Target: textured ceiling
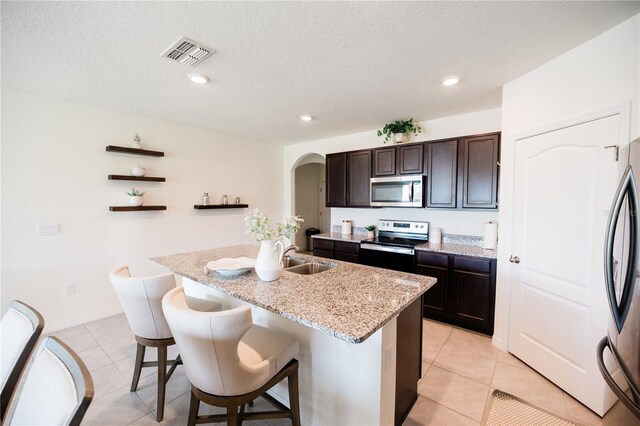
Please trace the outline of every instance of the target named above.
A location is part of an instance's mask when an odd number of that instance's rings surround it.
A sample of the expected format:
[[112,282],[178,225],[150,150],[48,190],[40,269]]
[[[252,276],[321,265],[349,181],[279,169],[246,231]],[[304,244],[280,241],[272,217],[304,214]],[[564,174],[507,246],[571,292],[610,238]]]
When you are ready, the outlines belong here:
[[[392,119],[413,117],[421,121],[501,106],[501,86],[640,12],[640,1],[609,2],[154,2],[1,2],[1,77],[5,86],[120,111],[136,113],[207,128],[229,134],[277,144],[293,143],[379,128]],[[217,53],[194,69],[161,58],[161,53],[183,35],[216,49]],[[196,86],[185,77],[196,70],[211,77],[211,84]],[[440,78],[452,74],[463,76],[460,85],[448,88],[441,86]],[[307,113],[318,119],[306,124],[297,117]]]

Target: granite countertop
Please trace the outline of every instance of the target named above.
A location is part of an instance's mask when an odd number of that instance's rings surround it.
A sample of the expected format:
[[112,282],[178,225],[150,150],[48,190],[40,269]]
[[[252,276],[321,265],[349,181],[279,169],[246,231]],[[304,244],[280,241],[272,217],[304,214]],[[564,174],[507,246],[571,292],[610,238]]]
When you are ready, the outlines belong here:
[[492,250],[484,249],[480,246],[446,243],[438,244],[430,243],[426,243],[414,247],[418,251],[424,251],[439,252],[449,254],[464,255],[484,258],[495,259],[497,258],[497,250]]
[[151,262],[182,276],[304,325],[351,343],[361,343],[392,319],[430,288],[436,282],[434,278],[356,264],[297,254],[290,257],[338,265],[332,269],[312,275],[303,275],[285,271],[276,282],[261,282],[253,269],[237,278],[223,278],[212,272],[205,274],[205,266],[209,261],[227,257],[257,257],[259,246],[241,245],[236,246],[151,258]]
[[[423,251],[429,251],[450,254],[464,255],[484,258],[495,259],[497,258],[497,250],[488,250],[476,245],[471,245],[448,243],[437,244],[429,243],[425,243],[415,247],[416,250]],[[368,239],[367,235],[358,234],[344,235],[340,233],[324,233],[322,234],[313,235],[313,238],[327,239],[336,241],[359,242]]]
[[326,239],[337,241],[352,242],[357,243],[370,238],[365,234],[347,234],[347,235],[339,233],[332,232],[330,233],[324,233],[320,234],[312,235],[313,238]]

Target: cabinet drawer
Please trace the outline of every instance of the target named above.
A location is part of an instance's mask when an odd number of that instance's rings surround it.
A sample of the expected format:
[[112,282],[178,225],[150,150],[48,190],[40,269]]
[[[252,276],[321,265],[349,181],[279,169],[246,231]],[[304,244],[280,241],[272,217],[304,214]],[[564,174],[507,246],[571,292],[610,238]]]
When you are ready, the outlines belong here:
[[459,270],[480,273],[491,273],[491,260],[485,259],[464,257],[456,256],[454,259],[454,269]]
[[354,263],[359,263],[359,255],[350,253],[338,252],[336,251],[335,255],[335,259],[337,260],[349,262]]
[[328,250],[318,249],[314,248],[313,253],[314,256],[318,257],[322,257],[330,259],[333,259],[333,252],[332,250]]
[[429,252],[417,251],[417,263],[419,264],[444,268],[448,268],[448,255],[444,254],[440,254]]
[[314,250],[316,249],[320,249],[333,251],[334,247],[334,241],[330,240],[323,239],[313,238],[313,246]]
[[335,251],[338,252],[357,254],[359,253],[359,243],[336,242],[335,242]]

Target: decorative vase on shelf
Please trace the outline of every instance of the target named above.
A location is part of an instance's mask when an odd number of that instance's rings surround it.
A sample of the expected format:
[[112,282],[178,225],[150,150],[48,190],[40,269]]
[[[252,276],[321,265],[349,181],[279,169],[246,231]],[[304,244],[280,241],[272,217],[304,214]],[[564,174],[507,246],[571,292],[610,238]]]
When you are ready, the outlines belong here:
[[262,240],[260,250],[255,263],[255,270],[259,278],[263,281],[273,281],[278,279],[282,273],[283,268],[282,259],[284,248],[284,246],[282,242],[278,240]]
[[375,231],[367,231],[367,236],[370,240],[371,239],[375,238]]
[[144,176],[146,172],[145,168],[140,165],[137,165],[131,169],[131,175],[135,177],[142,177]]
[[398,143],[396,144],[403,143],[405,140],[405,133],[394,133],[394,143]]
[[141,196],[130,196],[129,199],[129,205],[133,207],[138,207],[143,205],[143,197]]

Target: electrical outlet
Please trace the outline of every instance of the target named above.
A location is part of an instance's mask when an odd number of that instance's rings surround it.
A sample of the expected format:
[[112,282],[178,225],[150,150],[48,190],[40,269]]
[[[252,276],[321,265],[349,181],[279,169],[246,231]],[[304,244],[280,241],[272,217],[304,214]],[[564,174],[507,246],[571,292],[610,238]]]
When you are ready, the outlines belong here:
[[38,236],[48,236],[59,235],[60,233],[60,224],[38,224],[37,227],[36,232]]
[[461,223],[462,229],[464,230],[468,230],[468,222],[464,221],[462,222]]
[[72,295],[76,293],[76,287],[75,282],[74,284],[70,284],[65,287],[65,294],[68,295]]

